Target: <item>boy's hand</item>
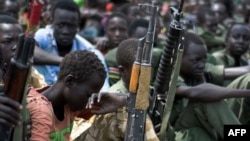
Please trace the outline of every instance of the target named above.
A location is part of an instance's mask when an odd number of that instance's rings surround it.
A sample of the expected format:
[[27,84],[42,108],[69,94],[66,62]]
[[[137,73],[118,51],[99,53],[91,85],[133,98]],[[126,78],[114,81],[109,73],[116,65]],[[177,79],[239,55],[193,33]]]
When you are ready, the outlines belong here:
[[95,114],[104,114],[116,111],[119,108],[126,105],[127,95],[123,95],[119,96],[115,94],[109,93],[100,93],[98,94],[92,94],[92,95],[89,99],[89,101],[86,106],[86,108],[92,108],[92,106],[96,106],[100,108],[96,110],[94,110],[90,111]]
[[102,37],[100,38],[96,38],[96,48],[101,51],[104,51],[108,49],[109,45],[109,41],[106,37]]
[[0,124],[2,124],[8,126],[12,126],[19,125],[21,122],[21,117],[20,110],[22,109],[22,105],[15,101],[7,97],[2,94],[0,94]]

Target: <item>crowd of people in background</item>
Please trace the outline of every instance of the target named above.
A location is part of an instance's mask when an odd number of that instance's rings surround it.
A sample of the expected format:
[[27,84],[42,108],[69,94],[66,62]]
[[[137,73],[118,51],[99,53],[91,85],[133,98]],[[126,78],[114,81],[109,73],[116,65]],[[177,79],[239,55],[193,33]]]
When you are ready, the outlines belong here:
[[[147,3],[151,4],[152,0],[37,0],[44,3],[40,19],[40,23],[34,35],[35,42],[34,59],[29,86],[32,87],[27,96],[27,108],[30,112],[31,126],[31,140],[52,141],[82,141],[124,141],[128,115],[126,111],[126,99],[129,88],[132,67],[134,62],[139,40],[146,35],[151,20],[149,15],[139,8],[138,3]],[[184,29],[183,35],[184,39],[184,51],[176,89],[176,94],[167,131],[168,141],[215,141],[224,140],[223,125],[230,124],[250,124],[250,8],[250,0],[184,0],[181,22]],[[0,0],[0,68],[1,82],[3,83],[10,60],[15,52],[18,36],[27,30],[31,9],[29,0]],[[180,0],[156,0],[159,9],[156,26],[154,44],[152,51],[152,66],[151,85],[154,86],[155,78],[160,62],[162,53],[166,43],[167,34],[172,17],[170,7],[179,8]],[[20,111],[23,107],[15,101],[0,95],[0,125],[18,126],[21,120]],[[147,116],[145,126],[145,140],[150,141],[159,141],[158,135],[153,124],[154,119]],[[88,99],[94,93],[103,93],[102,102],[95,105],[96,109],[89,111]]]

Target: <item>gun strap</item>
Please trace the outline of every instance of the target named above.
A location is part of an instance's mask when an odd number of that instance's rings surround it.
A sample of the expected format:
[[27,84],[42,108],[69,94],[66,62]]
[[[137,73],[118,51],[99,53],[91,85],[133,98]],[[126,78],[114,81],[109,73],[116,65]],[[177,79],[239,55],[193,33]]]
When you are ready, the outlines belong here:
[[162,141],[166,140],[167,130],[166,132],[168,124],[172,109],[173,103],[175,96],[176,88],[176,84],[178,79],[180,67],[181,66],[181,62],[182,58],[183,50],[182,48],[179,48],[177,54],[177,58],[175,66],[175,70],[173,74],[172,79],[170,86],[169,92],[166,98],[166,104],[164,110],[162,121],[162,123],[159,136],[160,140]]

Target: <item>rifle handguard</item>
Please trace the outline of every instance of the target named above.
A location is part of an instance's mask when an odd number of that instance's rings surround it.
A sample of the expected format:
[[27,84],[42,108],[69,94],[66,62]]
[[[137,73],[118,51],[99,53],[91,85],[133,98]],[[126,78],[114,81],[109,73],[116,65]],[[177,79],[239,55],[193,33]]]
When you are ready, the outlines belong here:
[[166,96],[165,93],[168,92],[169,88],[169,84],[171,79],[172,72],[174,64],[175,64],[176,56],[178,45],[181,39],[180,39],[183,28],[181,25],[180,20],[181,15],[182,17],[182,13],[179,12],[182,10],[179,10],[179,11],[174,8],[171,7],[171,12],[173,16],[174,19],[173,20],[170,24],[170,28],[168,29],[166,41],[166,45],[164,48],[163,53],[161,57],[160,65],[157,73],[155,86],[155,90],[158,95],[157,96],[159,100],[164,100]]
[[[150,77],[147,76],[151,76],[151,66],[141,66],[141,70],[140,75],[139,84],[137,92],[136,105],[135,104],[136,109],[147,110],[147,109],[149,105],[149,93],[150,81]],[[146,95],[145,92],[148,92]]]

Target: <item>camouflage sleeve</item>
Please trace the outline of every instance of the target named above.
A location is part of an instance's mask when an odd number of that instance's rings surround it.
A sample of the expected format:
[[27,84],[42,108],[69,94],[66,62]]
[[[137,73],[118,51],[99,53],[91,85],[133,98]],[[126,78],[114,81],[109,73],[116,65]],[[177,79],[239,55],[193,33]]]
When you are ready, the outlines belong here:
[[176,86],[178,87],[182,86],[186,86],[186,85],[183,78],[179,76],[177,80],[177,82]]
[[212,55],[209,53],[207,53],[207,57],[206,62],[209,63],[216,65],[219,65],[219,63],[217,59]]
[[213,53],[212,56],[214,56],[218,62],[218,65],[224,65],[226,67],[233,67],[235,63],[234,59],[227,53],[225,49],[223,50],[221,50]]
[[224,66],[222,65],[218,65],[216,66],[210,63],[206,63],[205,70],[206,72],[209,76],[209,82],[214,84],[221,85],[222,87],[224,80]]
[[230,83],[227,87],[231,88],[240,89],[250,89],[250,73],[248,73],[246,74],[241,76],[236,79]]
[[127,88],[126,88],[124,83],[122,79],[121,79],[109,88],[108,92],[113,93],[127,93],[128,92]]
[[145,135],[146,141],[159,141],[159,140],[156,133],[155,132],[153,124],[150,118],[149,117],[148,115],[146,119]]
[[[235,114],[242,124],[249,124],[250,122],[249,118],[250,116],[249,109],[250,111],[250,99],[248,98],[233,98],[229,99],[226,99],[226,101],[228,105]],[[236,79],[230,83],[227,87],[237,89],[250,89],[250,73],[248,73],[246,74],[241,76]]]
[[[219,52],[216,52],[211,55],[217,60],[218,64],[216,65],[225,65],[225,59],[223,59],[223,55]],[[209,63],[210,63],[210,62],[209,61]]]
[[199,36],[205,41],[209,54],[210,53],[211,53],[219,50],[223,48],[224,43],[223,41],[219,39],[207,32],[205,32]]

